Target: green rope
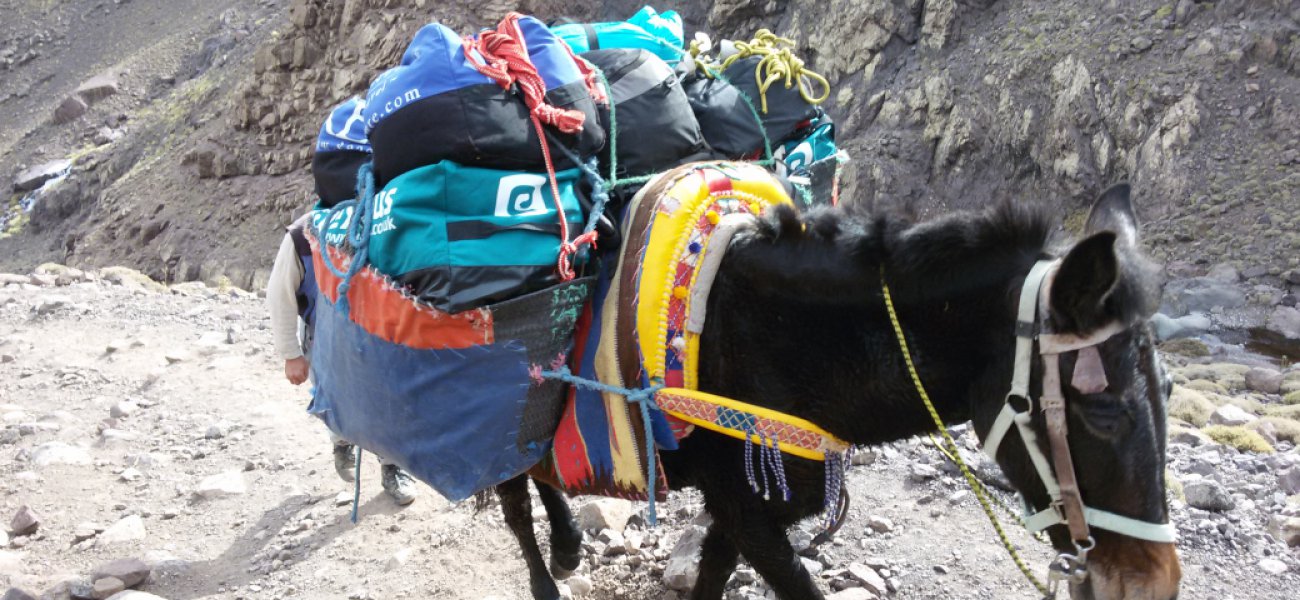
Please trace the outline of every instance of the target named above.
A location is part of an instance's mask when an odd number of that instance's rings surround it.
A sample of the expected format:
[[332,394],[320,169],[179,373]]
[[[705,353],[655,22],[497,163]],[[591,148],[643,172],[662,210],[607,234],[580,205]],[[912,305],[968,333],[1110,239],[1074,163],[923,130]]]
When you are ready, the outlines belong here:
[[1010,540],[994,513],[983,487],[961,458],[955,442],[939,415],[921,381],[894,306],[891,293],[885,277],[885,269],[882,263],[880,273],[883,297],[889,318],[904,358],[905,364],[915,388],[932,420],[937,427],[950,456],[956,463],[963,476],[979,501],[982,508],[1014,563],[1035,588],[1047,597],[1051,597],[1049,589],[1030,570]]
[[[794,40],[777,36],[767,29],[760,29],[750,42],[734,41],[737,52],[724,60],[721,64],[721,69],[725,70],[738,60],[754,56],[762,57],[755,69],[755,79],[759,90],[763,114],[767,114],[766,91],[774,84],[783,80],[785,89],[789,89],[797,85],[801,98],[811,105],[820,105],[829,97],[831,89],[828,81],[821,75],[809,69],[804,68],[804,62],[793,54],[791,49],[794,45]],[[822,87],[823,93],[819,96],[814,96],[804,84],[805,76]]]

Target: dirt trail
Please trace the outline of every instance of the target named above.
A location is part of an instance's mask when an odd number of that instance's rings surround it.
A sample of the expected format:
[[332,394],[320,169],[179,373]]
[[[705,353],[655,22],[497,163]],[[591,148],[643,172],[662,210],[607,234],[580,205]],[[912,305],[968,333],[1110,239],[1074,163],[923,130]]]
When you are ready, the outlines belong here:
[[[380,491],[376,462],[365,459],[358,524],[349,523],[350,488],[333,473],[325,427],[304,411],[308,390],[286,384],[273,357],[261,300],[236,290],[222,292],[190,283],[159,294],[127,279],[125,285],[88,281],[64,287],[0,286],[0,411],[4,429],[20,432],[0,448],[0,516],[4,521],[28,504],[43,520],[35,536],[16,538],[0,554],[0,582],[39,593],[63,581],[82,581],[98,564],[118,558],[139,557],[154,568],[141,589],[170,600],[302,598],[306,599],[415,598],[527,600],[526,574],[518,550],[495,507],[476,515],[471,503],[449,504],[425,486],[415,504],[399,509]],[[1031,598],[1032,594],[998,544],[972,497],[931,450],[915,440],[875,450],[873,463],[850,469],[853,510],[839,537],[810,560],[828,592],[844,584],[843,569],[853,563],[870,565],[886,576],[895,598]],[[589,534],[586,561],[571,584],[580,597],[637,600],[680,597],[664,583],[663,569],[678,540],[697,520],[702,505],[697,494],[678,494],[659,513],[665,522],[645,536],[639,558],[603,556],[605,545]],[[1300,585],[1295,548],[1280,556],[1291,572],[1275,576],[1260,569],[1250,552],[1211,545],[1184,548],[1185,598],[1284,599]],[[773,596],[743,567],[730,584],[727,598],[745,600]],[[1038,573],[1048,564],[1049,553],[1018,530],[1011,533]],[[195,498],[205,479],[226,472],[246,486]],[[129,531],[137,516],[144,531]]]

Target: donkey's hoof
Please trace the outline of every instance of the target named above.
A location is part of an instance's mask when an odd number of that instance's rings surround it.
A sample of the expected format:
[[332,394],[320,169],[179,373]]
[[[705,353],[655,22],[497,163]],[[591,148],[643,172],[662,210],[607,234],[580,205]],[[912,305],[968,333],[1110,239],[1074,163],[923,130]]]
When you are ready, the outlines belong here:
[[550,572],[555,580],[563,580],[568,579],[581,564],[581,556],[577,554],[566,556],[552,556],[549,564]]

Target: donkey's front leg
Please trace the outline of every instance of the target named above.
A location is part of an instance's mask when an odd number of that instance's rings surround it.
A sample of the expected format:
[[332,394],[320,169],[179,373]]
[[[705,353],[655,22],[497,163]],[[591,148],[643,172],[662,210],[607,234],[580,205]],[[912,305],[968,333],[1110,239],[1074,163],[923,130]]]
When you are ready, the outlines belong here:
[[724,529],[715,523],[711,525],[702,544],[699,574],[691,594],[691,600],[721,600],[724,594],[725,586],[736,566],[738,555],[737,547],[732,543]]
[[740,553],[782,600],[824,600],[824,596],[813,581],[809,573],[793,549],[782,526],[761,510],[745,511],[736,516],[740,521],[737,527],[729,533]]
[[530,587],[534,600],[557,600],[561,597],[558,588],[548,572],[534,533],[531,511],[531,501],[527,487],[528,477],[523,474],[496,486],[501,502],[505,521],[517,539],[528,567],[530,576]]

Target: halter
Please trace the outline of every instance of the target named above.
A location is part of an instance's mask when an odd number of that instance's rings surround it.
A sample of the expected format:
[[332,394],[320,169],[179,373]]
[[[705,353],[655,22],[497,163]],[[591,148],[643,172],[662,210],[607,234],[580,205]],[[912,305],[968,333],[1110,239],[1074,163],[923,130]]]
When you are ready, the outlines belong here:
[[[1077,554],[1062,553],[1052,565],[1050,577],[1053,590],[1062,579],[1077,584],[1087,577],[1087,555],[1095,544],[1089,526],[1152,542],[1174,543],[1177,529],[1170,523],[1154,523],[1123,516],[1085,505],[1080,492],[1068,443],[1065,397],[1062,393],[1059,363],[1060,355],[1069,352],[1079,352],[1070,383],[1083,393],[1096,393],[1105,389],[1107,383],[1097,346],[1126,329],[1122,323],[1114,322],[1086,336],[1047,332],[1050,290],[1060,259],[1038,261],[1029,273],[1020,294],[1016,333],[1015,363],[1010,391],[984,442],[984,452],[995,460],[1001,443],[1014,424],[1050,499],[1048,507],[1032,514],[1027,502],[1023,520],[1027,529],[1036,533],[1059,523],[1067,526]],[[1031,422],[1034,404],[1029,388],[1034,341],[1043,360],[1042,391],[1039,402],[1045,418],[1051,462],[1041,449]],[[1026,400],[1028,408],[1023,412],[1017,411],[1011,401],[1014,397]]]

